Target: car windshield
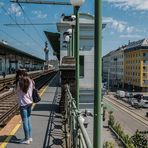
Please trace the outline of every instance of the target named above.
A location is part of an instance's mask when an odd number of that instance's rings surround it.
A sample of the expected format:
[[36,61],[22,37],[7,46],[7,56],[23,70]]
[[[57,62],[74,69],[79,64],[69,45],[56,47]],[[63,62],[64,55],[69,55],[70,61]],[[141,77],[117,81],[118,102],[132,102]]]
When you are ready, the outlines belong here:
[[143,96],[143,100],[148,100],[148,96]]

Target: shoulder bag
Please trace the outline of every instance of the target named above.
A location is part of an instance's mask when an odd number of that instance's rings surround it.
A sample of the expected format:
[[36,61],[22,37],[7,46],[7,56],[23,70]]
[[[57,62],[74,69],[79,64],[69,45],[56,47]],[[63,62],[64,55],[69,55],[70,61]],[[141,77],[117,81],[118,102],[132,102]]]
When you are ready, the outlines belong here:
[[33,100],[34,103],[38,103],[41,99],[40,94],[39,96],[38,91],[35,87],[35,83],[32,81],[34,87],[33,88],[32,96]]

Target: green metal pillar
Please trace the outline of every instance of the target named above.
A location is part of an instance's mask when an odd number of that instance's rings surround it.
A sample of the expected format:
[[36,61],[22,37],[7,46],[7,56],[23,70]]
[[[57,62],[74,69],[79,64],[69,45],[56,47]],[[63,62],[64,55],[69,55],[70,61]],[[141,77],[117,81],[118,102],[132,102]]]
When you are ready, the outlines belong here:
[[75,7],[76,19],[76,23],[75,32],[76,30],[75,37],[75,52],[76,66],[76,104],[78,111],[79,109],[79,14],[78,10],[79,12],[79,7]]
[[72,48],[71,46],[72,50],[72,55],[74,58],[74,51],[75,45],[74,47],[75,43],[75,38],[74,34],[75,30],[74,32],[74,26],[72,24],[72,46],[71,44]]
[[94,62],[95,62],[94,65],[94,129],[93,144],[94,144],[93,148],[102,148],[102,113],[103,110],[101,109],[103,108],[102,101],[102,91],[101,87],[102,83],[102,0],[95,0],[95,32],[94,30],[95,41]]
[[107,81],[108,85],[108,94],[109,92],[110,80],[110,68],[108,68],[108,83]]
[[69,45],[69,56],[72,56],[72,38],[70,36]]
[[[76,61],[76,42],[77,38],[76,33],[76,23],[75,21],[74,34],[74,55]],[[76,17],[76,7],[74,7],[74,14]]]

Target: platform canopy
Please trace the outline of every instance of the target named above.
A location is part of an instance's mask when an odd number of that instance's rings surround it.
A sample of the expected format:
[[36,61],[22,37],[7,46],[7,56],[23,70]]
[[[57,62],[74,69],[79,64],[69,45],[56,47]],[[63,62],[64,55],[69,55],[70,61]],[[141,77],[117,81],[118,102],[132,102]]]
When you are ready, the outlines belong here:
[[44,32],[47,38],[50,43],[52,48],[53,48],[54,52],[54,56],[55,54],[58,59],[59,61],[60,59],[60,33],[56,33],[45,31]]
[[46,61],[42,59],[28,53],[18,49],[9,45],[2,42],[0,42],[0,55],[6,55],[12,53],[13,54],[22,56],[31,58],[37,60],[41,62],[42,62]]

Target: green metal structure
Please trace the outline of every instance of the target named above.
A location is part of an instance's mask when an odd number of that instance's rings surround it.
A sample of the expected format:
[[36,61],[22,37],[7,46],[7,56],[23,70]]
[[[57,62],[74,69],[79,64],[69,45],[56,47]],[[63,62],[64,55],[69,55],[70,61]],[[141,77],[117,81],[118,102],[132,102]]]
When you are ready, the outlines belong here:
[[71,148],[93,148],[92,144],[85,128],[83,122],[83,117],[81,116],[79,111],[76,105],[75,99],[72,96],[70,92],[69,87],[70,86],[66,85],[65,102],[65,118],[68,124],[68,130],[69,128],[70,137],[69,135],[70,141],[68,147]]
[[101,86],[102,82],[102,0],[95,0],[95,34],[95,47],[94,56],[95,54],[94,63],[94,70],[95,68],[94,75],[94,129],[93,144],[93,148],[101,148],[103,147],[102,142],[102,132],[101,134],[102,128],[102,115],[103,111],[102,94]]
[[76,20],[75,33],[76,31],[75,36],[75,52],[76,66],[76,104],[78,111],[79,109],[79,39],[80,41],[79,34],[79,14],[78,10],[79,12],[79,7],[77,7],[79,6],[75,7]]

